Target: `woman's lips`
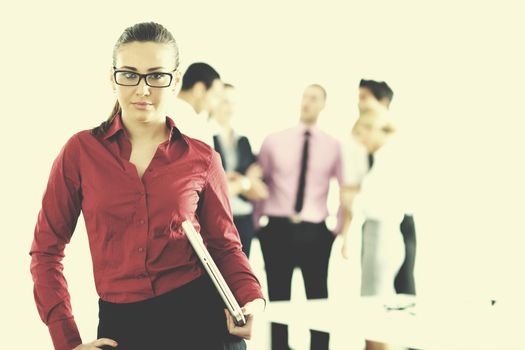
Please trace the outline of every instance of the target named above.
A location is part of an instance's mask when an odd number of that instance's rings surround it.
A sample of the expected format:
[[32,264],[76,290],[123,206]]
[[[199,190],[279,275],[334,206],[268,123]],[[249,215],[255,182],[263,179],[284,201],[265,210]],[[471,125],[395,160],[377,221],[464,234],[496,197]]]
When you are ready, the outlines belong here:
[[152,104],[150,103],[143,102],[139,102],[137,103],[132,103],[135,107],[136,108],[142,110],[148,109]]

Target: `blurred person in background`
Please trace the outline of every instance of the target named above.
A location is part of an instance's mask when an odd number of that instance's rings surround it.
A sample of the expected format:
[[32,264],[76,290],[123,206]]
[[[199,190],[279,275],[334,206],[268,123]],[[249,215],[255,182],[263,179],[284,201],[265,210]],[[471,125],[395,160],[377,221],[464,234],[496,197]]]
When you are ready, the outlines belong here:
[[[403,237],[405,248],[405,258],[401,268],[396,276],[395,283],[396,293],[416,295],[416,288],[414,274],[416,255],[416,234],[414,217],[412,213],[405,213],[404,218],[400,225],[400,229]],[[359,86],[359,99],[358,106],[360,113],[373,109],[381,110],[383,108],[389,109],[394,95],[393,91],[387,83],[371,80],[361,79]],[[370,169],[374,164],[374,153],[369,151],[368,158],[368,163]]]
[[[366,149],[370,153],[375,153],[375,165],[363,178],[359,192],[355,195],[352,205],[352,219],[348,229],[342,235],[362,235],[361,266],[361,296],[377,296],[387,298],[395,294],[394,282],[395,277],[403,262],[405,253],[403,239],[400,229],[400,224],[404,218],[404,214],[410,207],[410,200],[405,196],[409,183],[406,174],[408,170],[406,158],[407,154],[400,146],[399,138],[394,137],[396,131],[391,117],[386,115],[386,109],[370,109],[362,112],[353,129],[353,135]],[[366,350],[382,350],[389,349],[388,345],[376,342],[367,341]]]
[[[361,144],[350,134],[349,137],[342,139],[343,184],[340,188],[340,201],[343,212],[343,217],[342,232],[346,232],[352,219],[352,207],[353,201],[360,189],[361,183],[369,169],[367,161],[368,152],[366,148]],[[344,259],[350,259],[351,242],[348,234],[343,234],[341,252]]]
[[189,136],[204,142],[213,147],[213,126],[209,121],[209,112],[214,109],[221,98],[222,94],[223,86],[219,73],[213,67],[206,63],[200,62],[190,64],[183,76],[181,89],[175,101],[173,113],[179,127]]
[[[330,180],[336,178],[341,186],[342,180],[341,148],[338,140],[319,129],[316,125],[318,118],[326,103],[326,90],[321,86],[313,83],[304,90],[302,98],[299,124],[293,127],[267,136],[262,144],[258,159],[263,171],[263,179],[268,186],[269,198],[258,204],[256,220],[260,214],[268,216],[268,224],[258,232],[266,269],[269,297],[271,301],[291,300],[291,282],[293,271],[296,266],[301,267],[307,299],[323,299],[328,297],[327,284],[328,261],[335,234],[340,231],[340,219],[333,233],[327,227],[325,221],[328,215],[327,200]],[[288,349],[288,326],[272,322],[272,350]],[[311,349],[321,350],[328,349],[329,333],[311,330]]]
[[364,112],[370,109],[380,109],[385,108],[389,109],[391,103],[394,95],[393,91],[387,83],[383,81],[379,82],[380,81],[361,79],[359,85],[358,104],[358,108],[360,113]]
[[235,88],[230,84],[225,84],[222,97],[210,115],[217,124],[218,133],[213,136],[214,148],[221,156],[222,164],[226,172],[232,210],[235,224],[239,233],[245,254],[249,257],[250,253],[251,242],[255,231],[253,219],[253,205],[250,200],[262,200],[268,197],[267,187],[262,180],[262,170],[256,162],[256,158],[252,151],[250,143],[247,137],[239,134],[232,128],[232,118],[234,114],[235,102]]

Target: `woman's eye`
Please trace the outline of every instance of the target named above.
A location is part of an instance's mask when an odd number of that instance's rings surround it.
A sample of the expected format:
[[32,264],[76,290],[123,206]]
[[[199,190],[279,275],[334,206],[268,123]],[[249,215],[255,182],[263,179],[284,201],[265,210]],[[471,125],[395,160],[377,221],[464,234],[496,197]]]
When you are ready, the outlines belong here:
[[136,79],[137,77],[138,76],[134,73],[124,73],[124,77],[127,79]]
[[153,74],[149,76],[152,77],[150,78],[157,80],[162,79],[164,75],[165,74]]

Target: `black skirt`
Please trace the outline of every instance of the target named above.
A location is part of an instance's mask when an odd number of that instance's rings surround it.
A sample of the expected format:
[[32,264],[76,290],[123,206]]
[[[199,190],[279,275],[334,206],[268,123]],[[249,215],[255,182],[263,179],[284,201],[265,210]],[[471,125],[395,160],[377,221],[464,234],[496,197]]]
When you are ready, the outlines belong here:
[[246,349],[246,345],[243,339],[230,335],[227,329],[223,302],[207,275],[204,275],[172,291],[144,301],[129,303],[112,303],[99,299],[99,321],[97,338],[109,338],[117,341],[119,345],[115,348],[107,346],[102,349],[137,350],[171,350],[180,349],[185,350],[192,349],[205,350]]

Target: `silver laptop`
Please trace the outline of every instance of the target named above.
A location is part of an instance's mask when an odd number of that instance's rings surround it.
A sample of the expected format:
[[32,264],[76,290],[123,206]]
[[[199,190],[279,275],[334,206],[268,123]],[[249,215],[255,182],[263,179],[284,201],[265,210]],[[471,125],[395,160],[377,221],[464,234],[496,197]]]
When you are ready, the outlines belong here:
[[183,230],[205,269],[210,277],[228,309],[238,326],[242,326],[247,323],[241,308],[230,289],[216,265],[204,244],[202,237],[195,229],[191,221],[185,220],[182,224]]

